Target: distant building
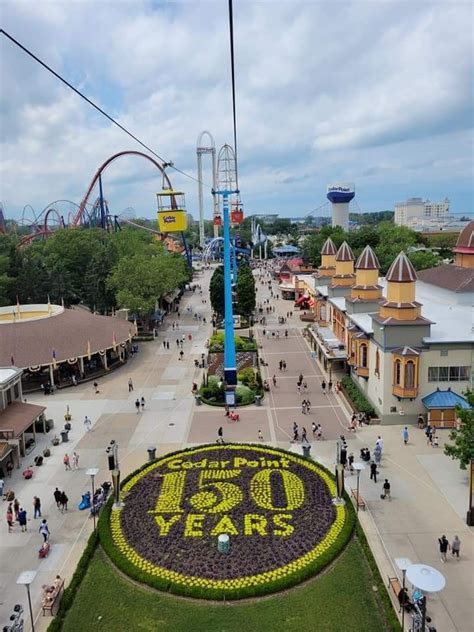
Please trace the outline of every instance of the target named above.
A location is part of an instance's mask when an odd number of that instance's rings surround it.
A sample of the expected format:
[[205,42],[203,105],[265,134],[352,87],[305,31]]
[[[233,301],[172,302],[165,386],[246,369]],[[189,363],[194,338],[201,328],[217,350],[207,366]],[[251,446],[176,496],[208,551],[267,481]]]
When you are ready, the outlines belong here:
[[424,200],[419,197],[413,197],[404,202],[395,204],[394,211],[394,221],[396,225],[412,227],[414,225],[422,223],[424,220],[441,221],[447,220],[449,216],[449,199],[447,198],[442,202],[432,202],[429,200]]
[[253,214],[255,215],[250,216],[254,218],[258,221],[260,221],[266,224],[271,224],[275,223],[276,220],[279,219],[279,214]]

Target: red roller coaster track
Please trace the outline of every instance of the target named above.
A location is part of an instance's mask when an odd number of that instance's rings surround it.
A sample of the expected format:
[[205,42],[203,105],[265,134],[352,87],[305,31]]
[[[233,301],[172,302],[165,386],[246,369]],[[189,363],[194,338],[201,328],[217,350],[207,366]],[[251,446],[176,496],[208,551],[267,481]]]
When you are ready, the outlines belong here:
[[146,159],[157,167],[170,189],[172,188],[171,183],[167,175],[163,166],[153,158],[146,154],[138,151],[130,150],[119,152],[113,155],[109,158],[99,167],[92,180],[83,199],[80,204],[78,210],[71,223],[71,227],[75,227],[80,225],[82,220],[83,215],[90,196],[102,173],[110,164],[120,157],[133,155],[140,156]]

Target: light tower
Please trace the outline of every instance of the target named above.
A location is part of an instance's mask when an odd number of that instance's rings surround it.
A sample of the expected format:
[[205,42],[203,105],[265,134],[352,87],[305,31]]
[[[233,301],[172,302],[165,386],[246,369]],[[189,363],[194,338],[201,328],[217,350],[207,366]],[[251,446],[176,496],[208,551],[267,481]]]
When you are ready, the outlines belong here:
[[340,226],[347,231],[349,224],[349,202],[355,197],[355,185],[352,183],[342,182],[338,182],[327,186],[327,198],[332,204],[332,226]]
[[226,384],[226,404],[235,405],[235,387],[237,383],[237,376],[233,318],[232,297],[231,256],[229,201],[230,196],[239,194],[236,173],[236,164],[234,150],[226,144],[219,150],[217,168],[218,190],[213,189],[214,199],[222,195],[223,234],[224,254],[224,299],[225,303],[224,322],[225,333],[224,350],[224,380]]
[[[200,246],[204,247],[205,238],[204,229],[204,208],[203,195],[202,172],[202,154],[211,154],[212,168],[212,183],[213,189],[217,189],[216,178],[216,153],[214,140],[209,131],[202,131],[197,140],[197,159],[198,181],[199,215],[199,230]],[[214,195],[214,200],[213,219],[219,215],[219,209],[218,198]],[[214,237],[218,237],[218,227],[214,222]],[[203,142],[204,135],[208,137],[209,141],[206,146]]]

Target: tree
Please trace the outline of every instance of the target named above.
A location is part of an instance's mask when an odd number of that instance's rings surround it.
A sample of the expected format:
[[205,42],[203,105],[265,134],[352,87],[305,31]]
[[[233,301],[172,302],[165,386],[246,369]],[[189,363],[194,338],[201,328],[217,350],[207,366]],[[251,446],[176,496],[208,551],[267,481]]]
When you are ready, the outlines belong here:
[[241,266],[238,271],[236,287],[237,301],[237,310],[239,314],[248,317],[252,314],[255,309],[256,303],[255,279],[250,268],[247,266]]
[[416,270],[422,270],[434,267],[440,264],[441,260],[439,256],[433,252],[420,250],[420,251],[413,252],[409,253],[408,257]]
[[450,440],[454,442],[453,444],[446,444],[444,448],[444,453],[448,456],[455,460],[459,460],[459,464],[461,469],[465,470],[469,464],[474,458],[474,390],[468,389],[464,394],[470,406],[468,409],[457,408],[456,413],[461,422],[459,430],[453,430],[450,434]]
[[224,298],[224,270],[223,266],[218,266],[215,270],[210,282],[210,298],[213,311],[219,316],[223,316],[225,307]]

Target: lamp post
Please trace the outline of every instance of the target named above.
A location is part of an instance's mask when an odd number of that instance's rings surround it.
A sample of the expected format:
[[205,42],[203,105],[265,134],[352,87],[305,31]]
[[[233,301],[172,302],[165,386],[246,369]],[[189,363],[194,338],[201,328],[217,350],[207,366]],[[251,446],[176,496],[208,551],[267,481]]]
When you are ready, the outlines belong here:
[[[428,592],[435,593],[440,591],[446,586],[446,581],[443,575],[435,568],[422,564],[411,564],[406,570],[406,577],[415,587],[424,592]],[[421,623],[420,632],[425,632],[426,618],[426,597],[424,594],[420,601],[420,607],[422,620]]]
[[32,632],[35,632],[34,621],[31,600],[30,589],[30,585],[34,580],[37,574],[37,571],[31,570],[29,571],[23,571],[19,576],[16,581],[17,585],[25,585],[27,592],[29,609],[31,622],[31,626]]
[[366,468],[364,464],[360,462],[354,462],[352,467],[356,470],[357,474],[357,493],[356,510],[357,515],[359,511],[359,495],[360,475],[361,471],[365,470]]
[[[399,558],[395,558],[395,564],[397,565],[398,569],[402,571],[402,589],[405,590],[406,580],[406,573],[407,569],[413,564],[409,558],[401,557]],[[402,632],[404,632],[404,621],[405,609],[404,605],[402,605]]]
[[[91,478],[92,495],[91,498],[91,507],[93,510],[93,505],[95,490],[94,484],[95,478],[99,471],[99,468],[95,467],[91,467],[93,468],[89,468],[86,472],[86,475],[90,476]],[[96,516],[94,511],[92,511],[93,517],[94,532],[96,529]]]

